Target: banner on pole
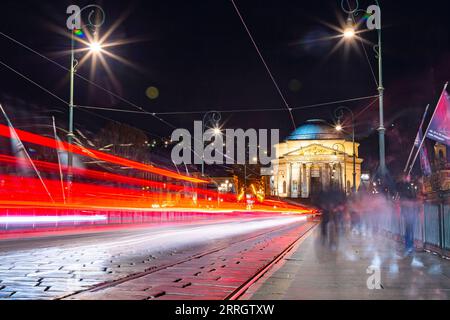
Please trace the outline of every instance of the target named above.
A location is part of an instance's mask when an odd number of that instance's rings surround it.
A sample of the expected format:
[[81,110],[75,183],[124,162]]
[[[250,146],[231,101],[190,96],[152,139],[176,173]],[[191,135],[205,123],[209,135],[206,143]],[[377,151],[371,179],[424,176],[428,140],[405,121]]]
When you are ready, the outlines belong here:
[[426,137],[433,140],[446,145],[446,146],[450,146],[450,104],[449,97],[445,89],[439,100],[434,116],[431,120],[428,131],[427,132]]
[[419,153],[420,151],[420,161],[422,172],[424,176],[430,176],[432,172],[430,163],[429,161],[428,152],[425,144],[421,144],[421,142],[423,138],[422,125],[421,125],[417,134],[415,141],[415,147],[416,147],[420,148]]

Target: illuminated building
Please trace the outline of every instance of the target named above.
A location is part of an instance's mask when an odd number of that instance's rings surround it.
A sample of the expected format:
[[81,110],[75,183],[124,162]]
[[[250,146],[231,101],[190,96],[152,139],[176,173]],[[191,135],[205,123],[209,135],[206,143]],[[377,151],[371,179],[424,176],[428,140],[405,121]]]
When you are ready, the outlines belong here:
[[[273,169],[270,182],[271,194],[275,196],[291,198],[310,198],[321,191],[336,190],[351,192],[353,185],[353,144],[350,137],[323,120],[309,120],[289,135],[285,141],[276,145],[276,159],[272,161]],[[356,188],[359,189],[361,178],[361,165],[363,161],[358,154],[359,143],[355,143],[356,157]]]
[[428,194],[432,194],[436,192],[441,192],[443,191],[448,193],[450,189],[450,158],[449,149],[444,145],[439,143],[435,143],[433,149],[432,168],[432,172],[430,176],[423,177],[423,189],[424,193]]

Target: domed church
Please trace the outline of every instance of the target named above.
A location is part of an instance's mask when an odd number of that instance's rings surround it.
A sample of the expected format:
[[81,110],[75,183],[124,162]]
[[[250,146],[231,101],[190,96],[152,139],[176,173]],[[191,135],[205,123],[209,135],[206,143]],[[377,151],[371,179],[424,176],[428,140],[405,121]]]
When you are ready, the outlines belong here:
[[[272,161],[272,175],[270,181],[271,195],[289,198],[310,198],[321,191],[334,190],[350,193],[353,187],[353,145],[351,136],[341,131],[336,130],[336,128],[324,120],[316,119],[308,121],[289,135],[285,141],[276,145],[276,159]],[[363,160],[358,156],[359,143],[355,143],[356,171],[356,189],[360,187],[361,173],[361,164]]]

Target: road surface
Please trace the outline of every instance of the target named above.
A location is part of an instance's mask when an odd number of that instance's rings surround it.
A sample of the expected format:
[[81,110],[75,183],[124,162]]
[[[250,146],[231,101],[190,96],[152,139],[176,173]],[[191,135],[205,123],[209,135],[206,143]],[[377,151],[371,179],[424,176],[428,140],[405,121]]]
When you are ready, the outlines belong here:
[[120,229],[86,234],[49,236],[44,238],[16,239],[0,241],[0,299],[140,299],[224,299],[241,287],[285,249],[315,225],[311,222],[307,222],[304,216],[284,216],[275,215],[256,217],[233,217],[227,220],[172,224],[174,225],[126,227]]

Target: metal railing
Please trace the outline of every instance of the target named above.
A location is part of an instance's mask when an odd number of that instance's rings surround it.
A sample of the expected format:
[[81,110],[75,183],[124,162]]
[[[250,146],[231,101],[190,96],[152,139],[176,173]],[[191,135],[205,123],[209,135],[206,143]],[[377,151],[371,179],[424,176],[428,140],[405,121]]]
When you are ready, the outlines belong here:
[[[439,253],[443,255],[450,256],[450,194],[444,195],[440,194],[431,199],[427,199],[420,206],[420,211],[419,215],[414,222],[414,238],[417,246]],[[405,223],[404,219],[400,213],[400,207],[396,206],[386,218],[382,221],[381,225],[383,230],[401,240],[403,240],[405,235]]]

